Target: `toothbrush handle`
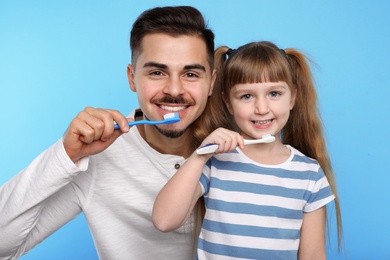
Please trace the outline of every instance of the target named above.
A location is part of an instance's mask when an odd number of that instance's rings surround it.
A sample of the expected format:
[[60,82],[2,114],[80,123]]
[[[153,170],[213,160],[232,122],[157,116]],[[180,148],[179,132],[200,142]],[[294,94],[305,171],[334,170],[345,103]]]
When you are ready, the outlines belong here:
[[[129,124],[127,125],[132,126],[140,124],[151,124],[151,121],[145,120],[139,120],[137,121],[133,121],[127,123]],[[114,125],[114,129],[119,129],[119,125],[115,123]]]
[[[217,144],[208,144],[206,145],[205,145],[196,150],[197,154],[201,155],[204,154],[214,153],[218,146]],[[269,136],[267,136],[261,139],[250,140],[244,139],[244,145],[247,145],[261,143],[269,143],[275,141],[275,137],[271,135]]]
[[256,144],[261,143],[270,143],[274,141],[275,141],[275,137],[273,136],[269,136],[265,137],[261,138],[263,139],[258,139],[250,140],[244,139],[244,145]]
[[216,144],[210,144],[203,146],[200,148],[196,150],[197,154],[201,155],[204,154],[214,153],[215,151],[218,147],[218,145]]

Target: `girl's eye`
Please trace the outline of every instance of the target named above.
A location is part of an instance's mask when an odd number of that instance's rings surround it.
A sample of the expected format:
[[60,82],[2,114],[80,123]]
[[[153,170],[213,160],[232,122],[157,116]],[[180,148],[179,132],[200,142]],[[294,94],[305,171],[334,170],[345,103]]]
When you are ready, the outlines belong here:
[[248,99],[252,98],[252,95],[250,94],[245,94],[241,96],[241,99],[245,100],[249,100]]
[[277,97],[281,95],[280,93],[276,91],[272,91],[272,93],[271,91],[269,95],[272,97]]

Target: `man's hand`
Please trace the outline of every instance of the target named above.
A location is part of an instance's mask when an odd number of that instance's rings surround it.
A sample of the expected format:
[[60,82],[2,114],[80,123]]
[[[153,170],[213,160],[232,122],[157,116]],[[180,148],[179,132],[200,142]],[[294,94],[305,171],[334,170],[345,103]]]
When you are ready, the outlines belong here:
[[[127,133],[130,128],[128,124],[129,119],[122,115],[119,111],[87,107],[74,118],[70,124],[63,138],[64,147],[68,155],[73,162],[76,162],[84,157],[102,152],[104,150],[109,146],[123,133]],[[119,125],[120,129],[114,131],[114,121]]]

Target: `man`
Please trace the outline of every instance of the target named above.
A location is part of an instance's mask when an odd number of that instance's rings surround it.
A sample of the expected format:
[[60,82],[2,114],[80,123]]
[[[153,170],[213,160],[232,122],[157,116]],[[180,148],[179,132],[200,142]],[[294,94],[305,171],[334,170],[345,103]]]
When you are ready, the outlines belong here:
[[[214,113],[209,101],[206,112],[201,117],[211,93],[215,76],[213,68],[214,33],[206,27],[203,16],[193,7],[166,7],[147,10],[136,20],[131,31],[130,44],[132,52],[132,64],[128,66],[127,72],[131,90],[137,92],[140,109],[129,116],[135,120],[140,117],[151,120],[161,120],[164,114],[177,112],[181,119],[178,123],[157,126],[143,125],[129,128],[127,119],[117,111],[92,108],[88,107],[73,119],[62,139],[40,155],[24,170],[0,188],[0,258],[18,258],[80,213],[85,213],[100,259],[192,259],[193,239],[193,220],[174,232],[164,234],[155,229],[151,221],[151,212],[155,197],[162,187],[209,132],[218,125],[223,125],[223,120],[209,120],[209,116]],[[119,126],[120,130],[114,130],[114,120]]]

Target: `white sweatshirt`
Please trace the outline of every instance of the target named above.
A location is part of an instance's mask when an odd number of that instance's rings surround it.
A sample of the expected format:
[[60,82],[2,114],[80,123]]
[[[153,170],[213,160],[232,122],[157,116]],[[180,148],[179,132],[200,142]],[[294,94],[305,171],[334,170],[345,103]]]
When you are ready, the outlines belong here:
[[178,230],[168,233],[162,233],[155,229],[151,221],[151,212],[156,195],[171,176],[176,172],[175,165],[184,163],[184,157],[161,154],[150,147],[141,137],[136,127],[133,127],[128,134],[123,134],[107,149],[102,153],[82,159],[77,166],[68,157],[60,140],[34,160],[29,166],[0,188],[0,259],[14,259],[24,254],[51,234],[82,212],[85,214],[100,259],[174,259],[192,259],[192,220]]

